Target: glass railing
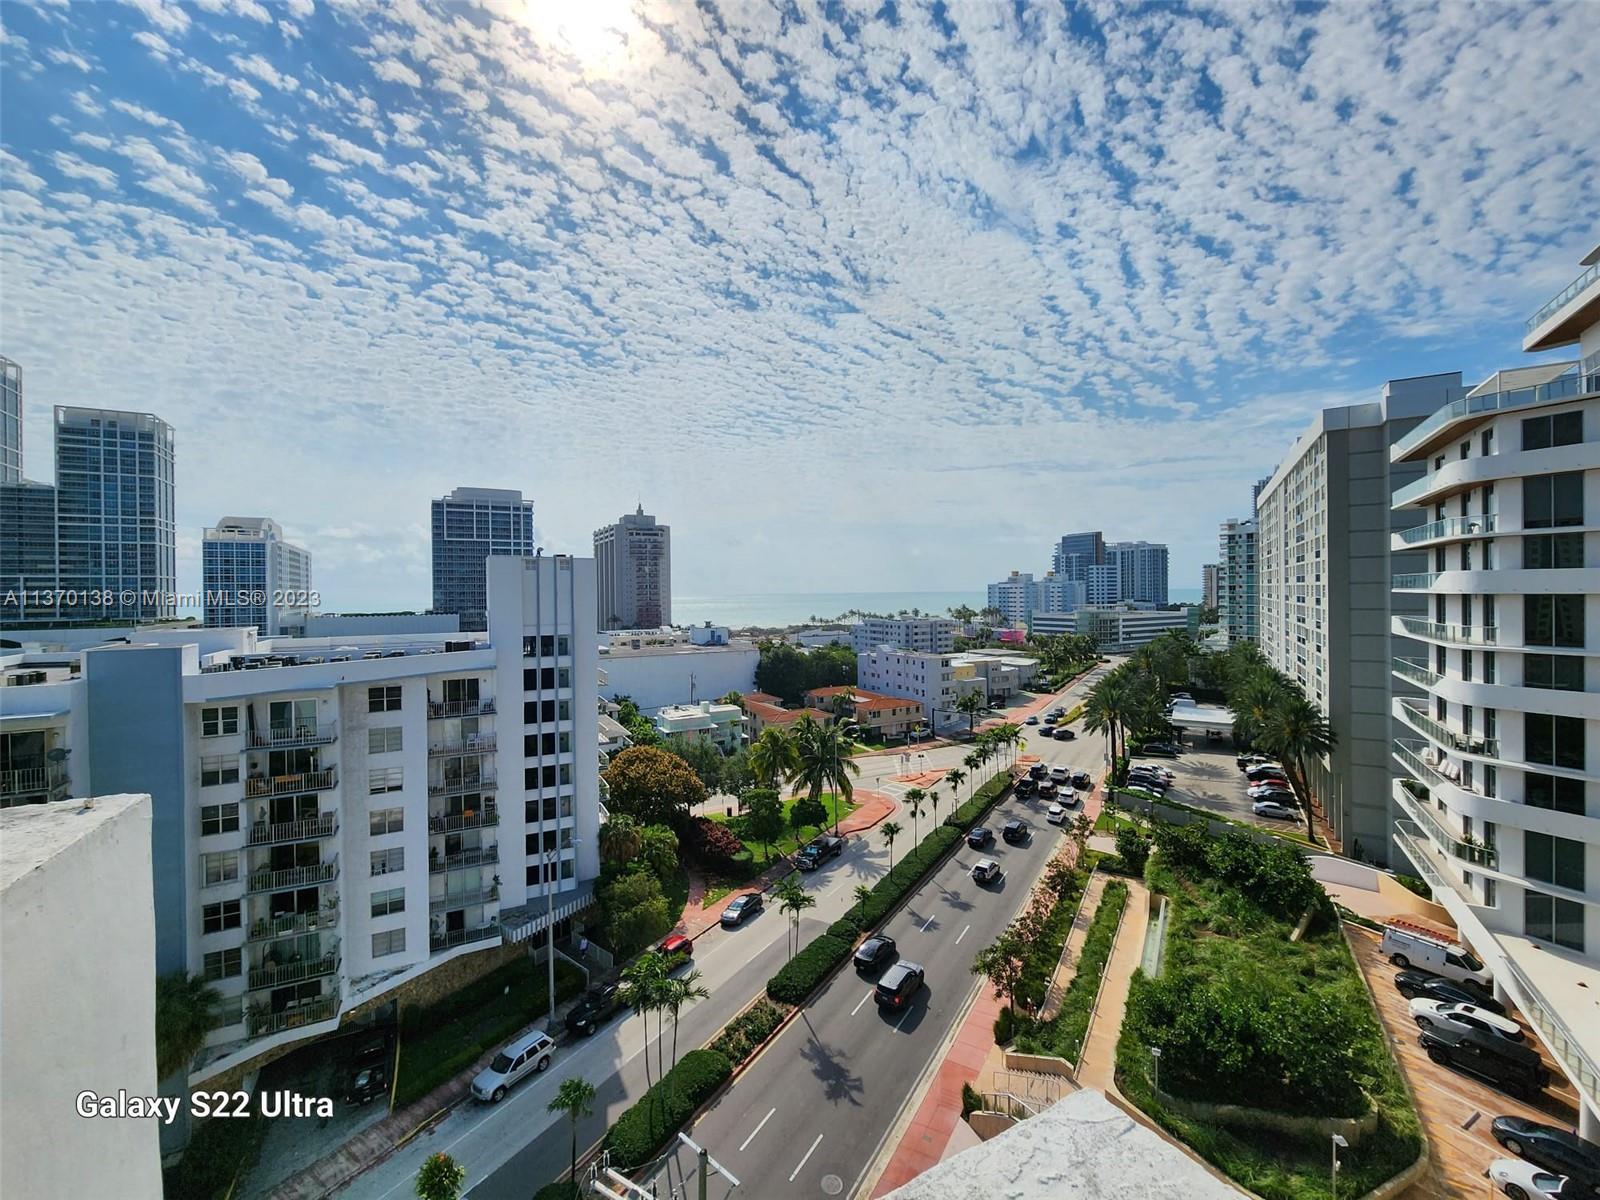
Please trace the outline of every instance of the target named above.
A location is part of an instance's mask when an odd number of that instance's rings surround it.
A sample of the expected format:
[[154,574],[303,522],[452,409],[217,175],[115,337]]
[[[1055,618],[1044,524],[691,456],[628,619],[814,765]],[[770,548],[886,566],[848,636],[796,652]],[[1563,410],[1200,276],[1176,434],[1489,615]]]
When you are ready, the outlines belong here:
[[1400,540],[1407,545],[1443,538],[1465,537],[1496,532],[1497,514],[1483,514],[1475,516],[1452,517],[1417,526],[1400,532]]
[[1443,677],[1427,667],[1425,663],[1396,656],[1392,661],[1393,673],[1429,689],[1437,684]]
[[1406,721],[1419,731],[1424,733],[1438,743],[1449,747],[1459,752],[1489,757],[1498,757],[1499,746],[1498,739],[1466,735],[1453,730],[1425,713],[1414,705],[1402,699],[1400,705]]
[[1392,590],[1400,591],[1407,590],[1428,590],[1440,578],[1441,572],[1432,572],[1416,573],[1394,573],[1391,583]]
[[1473,626],[1434,622],[1416,618],[1398,617],[1401,627],[1407,634],[1428,640],[1455,644],[1492,646],[1496,644],[1496,626]]
[[1545,1001],[1540,991],[1512,960],[1506,958],[1505,965],[1522,1000],[1521,1011],[1539,1031],[1542,1039],[1575,1077],[1574,1081],[1592,1105],[1600,1107],[1600,1066],[1582,1047],[1575,1036],[1560,1017]]
[[1525,335],[1533,333],[1537,328],[1571,302],[1588,287],[1600,278],[1600,261],[1592,264],[1571,283],[1530,317],[1525,324]]
[[1394,754],[1411,772],[1415,779],[1429,786],[1447,785],[1451,783],[1422,757],[1431,749],[1426,742],[1396,738],[1393,743]]
[[[1396,442],[1391,449],[1391,461],[1400,461],[1446,426],[1468,415],[1514,409],[1569,400],[1600,389],[1600,372],[1584,372],[1578,362],[1567,365],[1565,373],[1538,385],[1465,397],[1442,407]],[[1394,492],[1393,501],[1396,507],[1431,489],[1435,477],[1431,474]]]
[[1424,804],[1411,795],[1407,789],[1401,788],[1395,791],[1396,799],[1430,841],[1444,853],[1471,865],[1493,869],[1497,868],[1497,852],[1492,848],[1454,836],[1443,826]]

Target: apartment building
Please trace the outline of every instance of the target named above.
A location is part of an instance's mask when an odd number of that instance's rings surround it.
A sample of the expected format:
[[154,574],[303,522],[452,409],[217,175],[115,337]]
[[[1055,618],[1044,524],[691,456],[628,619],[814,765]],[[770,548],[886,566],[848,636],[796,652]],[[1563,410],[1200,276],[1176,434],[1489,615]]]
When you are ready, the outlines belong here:
[[431,501],[431,535],[433,612],[458,614],[461,630],[471,632],[487,629],[484,562],[491,556],[522,556],[535,554],[534,506],[518,490],[464,487]]
[[744,714],[744,734],[747,743],[753,743],[764,729],[771,726],[787,729],[802,718],[807,716],[819,723],[826,724],[835,720],[835,714],[829,709],[806,707],[795,709],[785,708],[778,697],[755,691],[742,696],[741,703]]
[[316,606],[312,602],[311,554],[301,547],[286,541],[278,522],[262,517],[223,517],[216,526],[205,528],[202,543],[204,623],[212,627],[252,627],[265,636],[279,636],[287,620]]
[[1209,563],[1202,566],[1202,606],[1213,610],[1219,608],[1220,598],[1220,564]]
[[1124,598],[1122,594],[1122,572],[1119,564],[1105,563],[1083,566],[1082,571],[1082,580],[1085,591],[1085,603],[1090,606],[1101,606],[1114,605]]
[[947,721],[954,713],[954,704],[960,694],[956,684],[956,666],[954,653],[932,653],[898,649],[882,644],[878,648],[857,653],[857,685],[875,694],[914,698],[921,706],[923,719],[933,727],[941,713]]
[[809,690],[806,694],[807,706],[818,710],[837,711],[841,704],[847,704],[850,716],[865,734],[881,742],[905,737],[923,728],[923,706],[916,700],[905,697],[883,695],[848,686],[832,686]]
[[6,357],[0,355],[0,484],[17,483],[22,479],[23,457],[22,391],[22,373],[18,364]]
[[1160,606],[1168,603],[1168,576],[1169,554],[1167,546],[1140,541],[1108,543],[1105,547],[1106,564],[1113,567],[1117,574],[1119,595],[1117,599]]
[[603,630],[653,628],[671,625],[671,549],[670,528],[643,512],[641,503],[634,514],[623,515],[618,521],[594,531],[593,542],[598,578],[599,628]]
[[1052,552],[1052,571],[1063,578],[1084,581],[1089,566],[1106,564],[1105,544],[1102,533],[1098,531],[1062,535]]
[[704,700],[692,705],[670,705],[660,708],[653,717],[656,730],[665,740],[684,744],[701,741],[708,742],[726,753],[738,748],[742,744],[744,711],[737,705],[717,703]]
[[952,652],[959,624],[953,619],[925,616],[890,618],[868,617],[855,624],[851,632],[851,646],[858,654],[882,646],[921,653],[942,654]]
[[1078,610],[1074,615],[1075,627],[1072,631],[1093,637],[1100,651],[1122,651],[1137,648],[1170,631],[1196,633],[1198,626],[1194,609],[1137,609],[1130,606],[1091,607]]
[[1579,1092],[1581,1136],[1600,1141],[1600,1020],[1596,1019],[1595,986],[1600,977],[1600,563],[1600,252],[1596,248],[1575,281],[1527,320],[1524,351],[1575,347],[1571,360],[1502,370],[1421,422],[1390,449],[1392,463],[1422,467],[1422,476],[1393,493],[1392,505],[1425,521],[1392,535],[1394,549],[1423,552],[1428,562],[1391,580],[1396,597],[1421,597],[1424,614],[1393,617],[1394,632],[1422,644],[1420,656],[1394,661],[1395,675],[1422,690],[1421,698],[1396,697],[1391,712],[1407,730],[1394,741],[1395,844],[1433,891]]
[[1230,645],[1242,641],[1256,641],[1258,624],[1257,597],[1257,524],[1254,519],[1246,520],[1231,518],[1221,524],[1219,541],[1220,565],[1218,610],[1221,630]]
[[1391,535],[1423,522],[1416,510],[1390,510],[1386,499],[1421,473],[1415,464],[1389,462],[1389,448],[1425,418],[1463,394],[1459,372],[1388,381],[1376,402],[1323,410],[1256,494],[1258,641],[1266,661],[1297,683],[1327,717],[1338,738],[1330,756],[1307,765],[1311,784],[1345,852],[1373,862],[1386,862],[1394,815],[1391,798],[1393,721],[1389,704],[1396,691],[1415,696],[1413,686],[1391,674],[1391,659],[1419,656],[1420,645],[1391,633],[1391,614],[1423,616],[1420,597],[1389,593],[1390,575],[1424,568],[1423,552],[1391,549]]
[[998,610],[1006,622],[1018,628],[1026,627],[1036,612],[1064,613],[1081,606],[1086,601],[1086,583],[1081,580],[1069,580],[1051,573],[1040,579],[1035,579],[1031,573],[1013,571],[1006,579],[987,585],[987,607]]

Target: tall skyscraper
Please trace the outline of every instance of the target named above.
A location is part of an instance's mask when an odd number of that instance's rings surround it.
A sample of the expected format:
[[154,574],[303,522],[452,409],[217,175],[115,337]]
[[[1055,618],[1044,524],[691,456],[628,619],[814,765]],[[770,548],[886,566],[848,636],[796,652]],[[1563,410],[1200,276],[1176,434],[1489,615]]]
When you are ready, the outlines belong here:
[[433,611],[458,614],[462,632],[487,630],[487,611],[485,561],[492,555],[532,556],[536,551],[533,502],[524,500],[519,490],[465,487],[431,502]]
[[1120,600],[1161,605],[1168,603],[1168,546],[1140,541],[1110,543],[1105,546],[1106,562],[1118,571]]
[[311,555],[301,547],[285,541],[282,528],[272,519],[257,517],[224,517],[216,526],[205,529],[202,547],[204,622],[209,627],[253,626],[266,637],[279,635],[283,617],[287,612],[311,609]]
[[0,483],[16,483],[22,479],[23,456],[22,399],[22,379],[20,366],[8,358],[0,355]]
[[1221,565],[1218,607],[1221,627],[1230,645],[1242,641],[1255,641],[1257,637],[1257,526],[1254,519],[1244,520],[1231,518],[1222,523],[1219,540]]
[[168,619],[176,615],[175,456],[173,428],[153,414],[100,409],[57,406],[55,410],[58,617],[64,621],[147,621]]
[[670,526],[658,524],[655,517],[644,514],[641,503],[634,514],[623,515],[616,523],[597,529],[592,537],[596,562],[599,629],[604,630],[654,628],[671,624],[671,565]]
[[1087,581],[1088,567],[1106,563],[1104,539],[1100,531],[1063,535],[1055,548],[1052,560],[1052,569],[1055,574],[1065,579]]
[[1217,609],[1219,605],[1220,564],[1210,563],[1202,565],[1202,606],[1209,609]]
[[1252,487],[1252,519],[1258,518],[1258,506],[1260,495],[1273,477],[1269,475],[1256,481]]
[[57,583],[56,527],[56,489],[51,485],[22,480],[0,484],[0,630],[49,622],[56,618],[55,594]]

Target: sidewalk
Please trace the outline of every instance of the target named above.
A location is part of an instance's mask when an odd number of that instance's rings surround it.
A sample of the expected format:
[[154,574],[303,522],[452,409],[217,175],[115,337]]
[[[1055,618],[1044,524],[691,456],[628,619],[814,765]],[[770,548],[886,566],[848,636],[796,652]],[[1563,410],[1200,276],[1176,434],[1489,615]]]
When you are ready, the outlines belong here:
[[1149,914],[1149,892],[1141,880],[1125,879],[1130,891],[1106,971],[1098,1006],[1092,1016],[1078,1077],[1080,1085],[1115,1095],[1115,1055],[1133,974],[1141,964]]

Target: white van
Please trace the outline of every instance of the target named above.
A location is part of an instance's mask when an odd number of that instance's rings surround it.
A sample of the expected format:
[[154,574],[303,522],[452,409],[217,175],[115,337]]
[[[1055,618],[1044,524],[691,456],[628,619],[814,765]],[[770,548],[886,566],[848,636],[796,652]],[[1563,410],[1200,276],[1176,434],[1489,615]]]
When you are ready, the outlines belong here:
[[472,1096],[481,1101],[497,1103],[512,1086],[531,1073],[543,1072],[550,1064],[555,1045],[552,1039],[544,1032],[533,1032],[525,1035],[504,1048],[487,1067],[474,1078],[471,1086]]
[[1457,982],[1471,983],[1487,989],[1492,986],[1492,976],[1481,961],[1467,949],[1424,927],[1399,922],[1386,925],[1380,949],[1396,967],[1414,967]]

